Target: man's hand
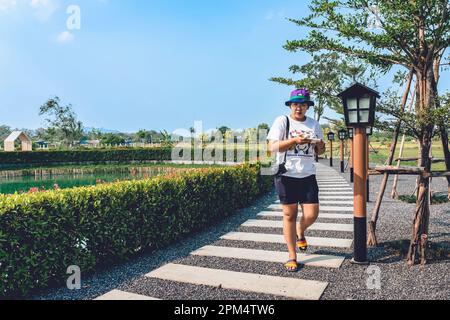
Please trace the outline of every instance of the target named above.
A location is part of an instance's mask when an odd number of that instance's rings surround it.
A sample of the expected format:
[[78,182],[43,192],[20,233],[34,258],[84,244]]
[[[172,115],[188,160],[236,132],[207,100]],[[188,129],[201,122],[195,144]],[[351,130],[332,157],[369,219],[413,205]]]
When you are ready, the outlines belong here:
[[326,145],[324,141],[320,141],[320,142],[316,144],[315,148],[315,152],[319,155],[321,155],[325,153],[326,149]]
[[303,136],[300,136],[293,138],[296,144],[299,145],[303,145],[311,143],[311,140],[307,138],[306,138]]

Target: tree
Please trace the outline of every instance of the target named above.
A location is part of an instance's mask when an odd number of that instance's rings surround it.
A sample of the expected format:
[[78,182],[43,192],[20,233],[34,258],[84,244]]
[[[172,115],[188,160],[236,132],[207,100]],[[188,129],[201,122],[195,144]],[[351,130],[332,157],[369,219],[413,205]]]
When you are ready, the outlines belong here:
[[117,145],[124,144],[125,142],[125,140],[123,136],[119,134],[109,133],[107,133],[103,135],[101,139],[101,143],[105,145]]
[[174,147],[173,146],[172,137],[166,130],[164,130],[160,132],[161,138],[161,142],[163,147],[170,148]]
[[5,125],[1,125],[0,128],[0,139],[3,143],[3,140],[7,138],[7,137],[12,131],[10,127]]
[[373,83],[375,78],[373,70],[368,64],[363,62],[359,59],[351,58],[344,58],[339,53],[333,52],[314,54],[312,61],[302,66],[294,65],[290,67],[290,71],[295,75],[300,74],[305,76],[297,81],[290,78],[271,78],[270,80],[278,83],[298,87],[307,87],[313,96],[316,103],[314,107],[315,119],[319,122],[327,106],[336,112],[342,114],[342,105],[336,95],[343,90],[345,84],[350,81],[357,81],[368,85],[371,80]]
[[[439,133],[441,137],[442,144],[444,153],[445,162],[447,170],[450,170],[450,159],[449,140],[449,136],[448,123],[449,119],[448,117],[446,122],[444,118],[439,118]],[[450,110],[450,92],[446,92],[446,94],[445,95],[441,97],[440,102],[442,106],[446,109]],[[450,177],[447,177],[448,187],[448,198],[450,201]]]
[[[361,59],[385,72],[390,71],[393,66],[400,66],[413,71],[415,76],[417,85],[415,110],[419,126],[416,129],[418,134],[420,147],[420,166],[424,167],[427,174],[431,172],[429,153],[436,123],[432,123],[434,118],[429,113],[439,107],[438,83],[440,78],[441,62],[450,43],[450,30],[449,7],[447,0],[406,0],[376,0],[372,1],[360,0],[315,0],[311,6],[312,14],[301,20],[289,19],[300,26],[312,28],[306,39],[289,41],[285,44],[286,49],[293,52],[302,50],[313,54],[322,50],[343,54]],[[414,264],[420,250],[422,264],[426,261],[425,252],[430,210],[428,198],[429,188],[429,179],[425,175],[420,177],[418,195],[413,226],[412,238],[408,255],[408,264]],[[375,19],[379,29],[368,28],[368,19]]]
[[[270,126],[269,125],[265,123],[262,123],[258,125],[256,134],[258,139],[262,138],[262,136],[260,136],[260,131],[262,130],[266,132],[267,135],[270,130]],[[242,134],[242,136],[246,137],[245,132],[245,130]],[[246,140],[247,142],[247,139],[243,139]]]
[[216,129],[219,131],[220,131],[220,132],[225,139],[226,132],[227,133],[229,131],[231,131],[231,129],[225,126],[222,126]]
[[135,134],[135,141],[144,142],[148,142],[152,143],[155,135],[155,132],[149,131],[142,129]]
[[60,106],[60,97],[55,97],[48,100],[45,104],[40,107],[39,116],[47,115],[45,121],[48,125],[48,132],[51,138],[62,140],[61,142],[66,145],[72,145],[74,141],[79,140],[83,135],[83,126],[82,122],[78,121],[75,113],[72,108],[71,104],[64,106]]
[[265,123],[262,123],[258,125],[257,130],[264,130],[268,131],[270,130],[270,126],[269,125]]
[[88,139],[97,140],[101,140],[103,135],[103,134],[99,129],[93,128],[87,135]]

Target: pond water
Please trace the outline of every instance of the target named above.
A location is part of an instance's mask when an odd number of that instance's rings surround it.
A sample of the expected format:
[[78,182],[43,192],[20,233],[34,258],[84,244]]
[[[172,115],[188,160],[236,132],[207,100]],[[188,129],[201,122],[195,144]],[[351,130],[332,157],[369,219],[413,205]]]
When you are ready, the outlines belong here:
[[11,194],[24,192],[28,192],[33,188],[39,188],[39,190],[48,190],[55,189],[55,184],[62,189],[75,187],[96,185],[100,183],[111,182],[119,180],[129,180],[144,179],[156,176],[165,173],[160,170],[149,170],[151,171],[139,172],[97,173],[75,174],[68,174],[28,176],[24,176],[5,178],[0,178],[0,194]]

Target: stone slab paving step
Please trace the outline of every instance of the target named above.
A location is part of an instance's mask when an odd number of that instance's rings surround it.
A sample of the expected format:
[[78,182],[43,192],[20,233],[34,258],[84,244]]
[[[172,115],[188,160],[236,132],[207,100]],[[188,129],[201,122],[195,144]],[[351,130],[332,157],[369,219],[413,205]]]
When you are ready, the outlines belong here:
[[334,185],[328,184],[321,184],[319,183],[318,185],[319,189],[324,188],[349,188],[351,187],[347,184],[337,184],[339,185],[333,184]]
[[345,177],[343,177],[339,175],[333,174],[334,173],[324,175],[319,173],[320,174],[316,174],[316,179],[331,180],[335,180],[339,179],[341,180],[345,180]]
[[302,300],[319,300],[329,283],[317,281],[255,274],[197,267],[177,264],[167,264],[160,268],[147,274],[146,277],[178,282],[218,287],[225,289],[240,290],[242,291],[269,294]]
[[335,200],[323,200],[319,202],[322,204],[326,204],[343,205],[353,205],[353,201],[349,201]]
[[320,191],[352,191],[354,190],[350,187],[319,187]]
[[[319,184],[320,189],[331,189],[337,191],[348,191],[345,189],[349,189],[353,190],[353,189],[349,184],[335,185],[321,185]],[[343,189],[345,190],[342,190]]]
[[126,292],[119,290],[113,290],[93,300],[118,301],[127,301],[127,300],[131,301],[131,300],[135,301],[154,300],[161,300],[159,299],[147,296],[131,293]]
[[[239,241],[248,241],[255,242],[270,243],[285,244],[284,236],[275,234],[254,233],[238,232],[232,232],[220,237],[224,240]],[[353,241],[352,239],[329,238],[317,237],[307,237],[308,245],[313,247],[317,246],[318,247],[346,248],[351,248]]]
[[[336,196],[328,195],[320,195],[319,198],[320,201],[325,200],[334,200],[332,199],[339,200],[352,200],[355,198],[352,196],[334,195]],[[274,204],[280,204],[280,200],[278,200],[274,202],[276,203]],[[353,205],[353,200],[352,202]]]
[[[353,224],[348,224],[326,223],[314,223],[308,230],[330,231],[353,232],[354,230]],[[277,220],[263,220],[251,219],[240,225],[243,227],[250,227],[271,228],[283,228],[283,221]]]
[[319,195],[319,200],[328,200],[332,199],[339,200],[352,200],[352,202],[354,198],[353,196],[335,195]]
[[[348,207],[330,206],[320,206],[320,210],[321,212],[324,211],[348,212],[352,212],[354,211],[353,207]],[[275,210],[282,210],[282,205],[280,204],[273,204],[268,207],[268,209]]]
[[318,184],[319,188],[342,188],[340,187],[350,188],[350,185],[346,183],[340,184],[324,184],[320,183]]
[[[318,218],[327,219],[353,219],[354,217],[353,215],[348,213],[346,214],[325,213],[324,213],[320,213]],[[262,211],[256,216],[263,217],[283,217],[283,213],[279,211]]]
[[[228,247],[211,246],[205,246],[191,253],[191,255],[217,257],[237,259],[282,263],[286,262],[287,258],[288,252],[259,250],[251,249]],[[298,262],[303,265],[315,267],[340,268],[345,258],[337,256],[327,255],[303,254],[298,254]]]
[[319,190],[319,196],[322,195],[354,195],[354,192],[352,191],[327,191]]

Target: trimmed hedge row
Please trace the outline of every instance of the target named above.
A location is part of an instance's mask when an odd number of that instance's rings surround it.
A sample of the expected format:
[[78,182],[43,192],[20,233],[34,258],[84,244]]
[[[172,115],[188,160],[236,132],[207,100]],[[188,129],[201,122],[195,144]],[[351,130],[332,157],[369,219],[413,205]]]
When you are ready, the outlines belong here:
[[141,148],[139,149],[104,149],[61,151],[55,150],[49,151],[49,150],[26,152],[0,152],[0,168],[5,168],[17,166],[42,166],[54,164],[73,163],[79,164],[88,162],[95,163],[121,162],[142,161],[169,161],[171,158],[171,148]]
[[0,196],[0,297],[13,298],[23,297],[38,289],[64,284],[68,276],[66,272],[69,266],[77,264],[80,268],[83,276],[97,269],[126,260],[139,253],[163,247],[194,231],[202,229],[228,215],[238,208],[244,208],[259,195],[269,190],[272,185],[272,178],[259,175],[259,165],[243,165],[238,167],[197,169],[179,174],[144,180],[118,182],[110,184],[31,194]]
[[[172,160],[172,148],[127,148],[125,149],[102,149],[61,151],[57,150],[44,150],[28,152],[0,152],[0,169],[4,169],[64,164],[78,164],[89,163],[102,164],[114,162],[125,163],[135,162],[156,161],[160,162]],[[234,149],[234,159],[227,159],[227,161],[237,161],[238,151]],[[245,159],[249,160],[249,150],[245,150]],[[194,159],[195,150],[192,148],[190,159]],[[223,158],[226,159],[226,150],[223,150]],[[213,150],[212,157],[216,153]],[[259,156],[259,150],[256,155]],[[202,154],[205,149],[200,152]]]

